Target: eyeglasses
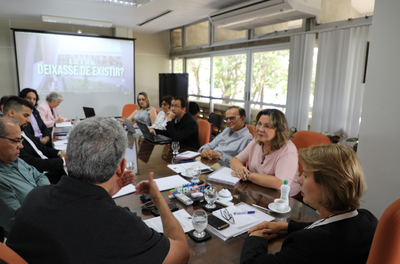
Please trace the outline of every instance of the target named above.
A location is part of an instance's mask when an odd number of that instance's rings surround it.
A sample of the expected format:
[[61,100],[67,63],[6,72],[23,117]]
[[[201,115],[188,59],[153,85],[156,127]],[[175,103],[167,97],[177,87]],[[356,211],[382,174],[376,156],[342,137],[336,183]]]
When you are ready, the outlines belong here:
[[231,121],[235,121],[237,119],[235,118],[240,118],[241,116],[240,115],[238,116],[227,117],[223,120],[225,120],[225,122]]
[[17,146],[20,146],[23,141],[23,138],[16,139],[12,139],[7,137],[0,136],[0,138],[8,139],[9,140],[15,143],[17,143]]
[[233,222],[231,223],[235,224],[235,221],[233,217],[229,212],[227,209],[222,210],[220,211],[223,218],[230,222]]
[[171,105],[171,107],[176,108],[181,108],[183,106],[177,105]]
[[271,129],[273,129],[271,124],[267,123],[263,126],[259,121],[256,125],[256,127],[260,128],[258,129],[262,128],[266,130]]

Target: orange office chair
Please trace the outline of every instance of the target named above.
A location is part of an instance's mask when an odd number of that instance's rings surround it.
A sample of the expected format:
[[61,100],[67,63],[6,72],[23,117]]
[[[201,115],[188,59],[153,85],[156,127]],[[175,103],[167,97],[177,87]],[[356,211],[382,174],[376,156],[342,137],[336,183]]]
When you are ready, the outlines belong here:
[[372,243],[368,259],[366,264],[385,264],[400,263],[400,199],[398,199],[389,206],[384,212],[379,221]]
[[6,263],[21,264],[27,264],[27,262],[23,259],[15,252],[10,248],[4,244],[2,243],[0,243],[0,260],[2,260],[6,262]]
[[254,133],[255,127],[255,126],[247,124],[246,126],[251,134],[252,134],[253,138],[255,137],[255,131]]
[[199,119],[198,121],[199,133],[199,142],[200,146],[202,146],[210,142],[211,131],[211,127],[210,123],[204,120]]
[[[307,148],[311,146],[325,144],[331,144],[331,142],[329,138],[319,133],[311,131],[299,131],[294,134],[294,139],[293,137],[292,141],[295,145],[297,149],[298,150],[303,148]],[[299,161],[299,166],[298,170],[300,174],[301,175],[303,171],[303,168]]]
[[[123,106],[121,117],[124,118],[124,117],[127,118],[138,108],[138,105],[136,104],[127,104]],[[133,124],[137,122],[133,121],[132,120]]]

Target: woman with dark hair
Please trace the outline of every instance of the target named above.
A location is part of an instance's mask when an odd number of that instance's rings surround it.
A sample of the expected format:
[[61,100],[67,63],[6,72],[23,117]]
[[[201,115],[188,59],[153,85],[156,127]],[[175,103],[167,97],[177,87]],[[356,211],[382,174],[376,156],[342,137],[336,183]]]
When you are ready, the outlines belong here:
[[[295,195],[299,193],[300,187],[297,182],[298,176],[298,159],[297,148],[292,142],[290,132],[285,115],[280,111],[276,109],[266,109],[261,111],[257,114],[256,133],[254,140],[238,155],[230,160],[230,165],[234,172],[234,176],[238,177],[245,181],[247,180],[262,186],[279,190],[286,179],[290,187],[290,196]],[[248,164],[248,168],[246,168],[245,164]]]
[[159,112],[156,119],[152,126],[148,127],[150,128],[162,130],[166,130],[167,120],[168,113],[170,112],[171,103],[174,97],[169,95],[165,96],[164,96],[161,101],[161,105],[162,111]]
[[[148,126],[150,126],[156,121],[157,115],[155,108],[151,107],[150,106],[150,102],[147,93],[143,92],[139,92],[137,99],[137,102],[139,106],[139,108],[134,111],[128,118],[129,119],[133,121],[144,123]],[[120,122],[124,123],[125,122],[121,119],[120,118]]]
[[38,100],[39,102],[39,97],[36,90],[30,88],[26,88],[19,92],[19,97],[23,98],[28,101],[34,105],[30,117],[30,122],[25,128],[25,133],[31,135],[34,139],[42,144],[47,146],[52,147],[51,140],[51,134],[45,123],[43,121],[37,109],[36,109]]
[[[375,216],[365,209],[360,209],[360,200],[366,190],[366,183],[359,159],[352,149],[343,145],[332,144],[313,146],[299,151],[300,162],[304,169],[299,181],[304,202],[319,212],[321,219],[313,223],[285,222],[264,222],[254,227],[249,231],[250,235],[245,241],[243,246],[240,263],[246,264],[257,263],[366,263],[378,221]],[[268,244],[268,239],[275,238],[280,231],[288,231],[288,235],[283,242],[280,252],[273,254],[267,254]]]

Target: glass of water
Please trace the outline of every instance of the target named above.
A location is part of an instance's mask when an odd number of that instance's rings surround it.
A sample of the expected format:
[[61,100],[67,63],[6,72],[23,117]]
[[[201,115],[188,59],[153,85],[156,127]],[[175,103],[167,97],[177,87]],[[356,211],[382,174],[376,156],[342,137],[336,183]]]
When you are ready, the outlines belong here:
[[172,145],[173,153],[171,154],[176,155],[180,153],[178,151],[180,147],[179,142],[175,141],[176,142],[172,142]]
[[193,171],[192,175],[192,179],[191,182],[194,183],[198,183],[200,182],[199,178],[201,174],[201,167],[198,165],[194,165],[191,167]]
[[192,224],[195,230],[193,233],[193,235],[197,238],[202,238],[206,235],[206,231],[205,233],[204,230],[207,226],[207,215],[205,211],[201,210],[197,210],[195,211],[194,211],[192,219]]
[[135,165],[134,161],[130,160],[128,160],[126,164],[126,169],[124,170],[131,170],[133,171],[135,167]]
[[208,186],[204,191],[205,200],[207,201],[207,204],[204,206],[209,209],[213,209],[217,207],[216,206],[214,203],[217,198],[218,194],[217,188],[214,186]]

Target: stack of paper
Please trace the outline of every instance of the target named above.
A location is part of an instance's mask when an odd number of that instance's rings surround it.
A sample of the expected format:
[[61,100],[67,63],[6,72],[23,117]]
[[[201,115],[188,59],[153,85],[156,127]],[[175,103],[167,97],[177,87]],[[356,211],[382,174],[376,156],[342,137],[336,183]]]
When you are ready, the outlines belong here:
[[191,162],[180,164],[175,164],[167,165],[168,167],[169,168],[177,173],[183,173],[185,172],[187,168],[189,168],[195,165],[200,167],[202,171],[211,171],[213,170],[211,167],[204,164],[198,161],[193,161],[195,162]]
[[54,148],[58,150],[61,150],[66,151],[67,147],[68,139],[64,139],[60,140],[54,141]]
[[190,151],[186,151],[182,153],[181,153],[178,155],[177,156],[178,159],[193,159],[198,156],[200,156],[200,153],[198,152]]
[[[225,208],[229,211],[230,214],[234,217],[235,223],[229,222],[222,217],[221,210],[214,211],[213,214],[222,220],[229,223],[231,225],[227,228],[222,230],[218,230],[208,225],[206,229],[213,233],[224,241],[230,238],[238,236],[250,230],[254,226],[264,221],[271,221],[275,219],[275,218],[262,212],[251,206],[247,204],[243,203],[239,203],[239,204]],[[243,212],[246,211],[255,211],[255,214],[250,214],[234,215],[234,212]]]
[[233,170],[227,167],[221,167],[221,168],[214,172],[209,175],[208,178],[209,181],[213,181],[222,183],[230,185],[236,185],[240,180],[240,178],[232,176],[232,174]]
[[[181,209],[172,213],[181,225],[185,233],[186,233],[194,229],[192,225],[191,215],[187,213],[184,209]],[[143,222],[151,228],[160,233],[163,233],[163,228],[160,216],[145,220]]]
[[68,121],[68,122],[55,123],[55,127],[59,128],[62,127],[72,127],[72,123]]

